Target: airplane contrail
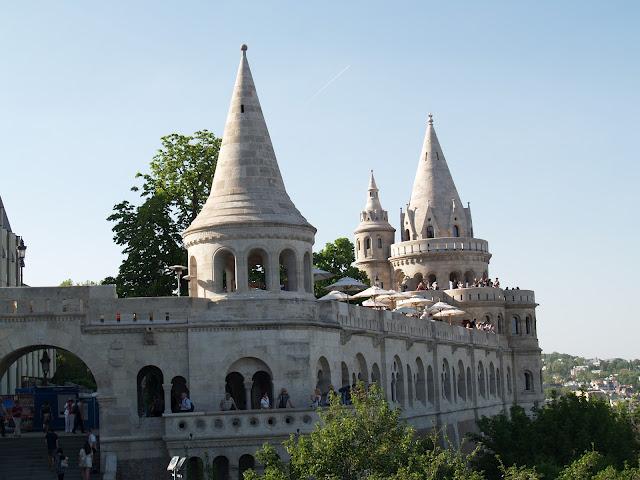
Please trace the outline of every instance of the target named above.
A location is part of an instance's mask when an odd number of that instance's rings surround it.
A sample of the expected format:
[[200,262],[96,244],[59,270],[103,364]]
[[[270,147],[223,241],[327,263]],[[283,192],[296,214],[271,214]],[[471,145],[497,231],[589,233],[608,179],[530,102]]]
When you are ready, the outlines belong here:
[[308,101],[310,102],[315,98],[327,88],[335,81],[345,73],[351,66],[352,65],[348,65],[332,78],[313,95],[310,97]]

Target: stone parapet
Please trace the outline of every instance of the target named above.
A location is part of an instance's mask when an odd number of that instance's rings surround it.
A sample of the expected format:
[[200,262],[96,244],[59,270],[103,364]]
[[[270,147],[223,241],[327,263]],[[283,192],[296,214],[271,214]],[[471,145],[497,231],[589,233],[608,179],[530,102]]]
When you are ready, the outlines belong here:
[[471,252],[489,253],[487,240],[471,238],[445,237],[439,238],[433,238],[407,241],[396,243],[391,246],[391,258],[410,256],[418,254],[456,251]]

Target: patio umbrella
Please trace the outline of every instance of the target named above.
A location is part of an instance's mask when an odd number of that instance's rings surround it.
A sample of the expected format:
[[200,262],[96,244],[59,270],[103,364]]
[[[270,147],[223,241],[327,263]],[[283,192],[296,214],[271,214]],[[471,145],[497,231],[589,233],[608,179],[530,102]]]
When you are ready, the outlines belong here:
[[345,277],[340,279],[336,282],[324,288],[330,290],[335,290],[343,292],[357,292],[366,289],[367,285],[353,278],[349,277]]
[[348,301],[350,297],[348,294],[342,292],[335,290],[337,291],[332,291],[328,294],[318,299],[318,301]]
[[401,307],[393,310],[394,313],[400,313],[406,315],[417,315],[418,312],[416,308],[410,307]]
[[352,298],[367,298],[372,297],[374,298],[385,294],[389,294],[390,292],[389,290],[385,290],[381,288],[374,285],[352,296]]
[[449,324],[451,324],[451,321],[453,317],[462,316],[460,315],[465,315],[466,312],[463,311],[456,308],[452,308],[454,309],[441,310],[443,311],[433,314],[433,318],[442,319],[446,318],[449,320]]
[[312,269],[313,279],[314,277],[314,282],[317,281],[326,280],[334,277],[336,275],[332,273],[315,267]]
[[386,308],[390,306],[390,301],[383,301],[379,299],[373,298],[367,300],[362,303],[362,306],[368,307],[372,307],[377,308],[384,307]]
[[437,302],[428,309],[429,313],[439,312],[437,313],[439,313],[445,310],[449,310],[456,309],[456,307],[450,305],[444,302]]
[[432,304],[433,302],[432,300],[421,297],[412,297],[404,299],[398,301],[396,305],[400,306],[423,307]]

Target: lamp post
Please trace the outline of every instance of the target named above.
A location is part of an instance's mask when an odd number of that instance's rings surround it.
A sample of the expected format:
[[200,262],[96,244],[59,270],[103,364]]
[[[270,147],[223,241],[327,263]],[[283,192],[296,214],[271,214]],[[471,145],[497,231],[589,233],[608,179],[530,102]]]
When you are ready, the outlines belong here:
[[40,361],[42,367],[43,375],[43,386],[47,386],[48,384],[47,379],[50,372],[50,365],[51,361],[49,356],[47,350],[44,350],[41,358]]
[[25,264],[24,260],[25,258],[27,246],[25,245],[24,240],[20,237],[20,241],[17,247],[17,253],[19,265],[19,286],[24,286],[23,277],[23,271]]
[[187,271],[187,267],[185,266],[178,265],[174,265],[169,267],[169,270],[173,271],[175,273],[177,280],[178,290],[178,294],[176,295],[180,296],[182,294],[180,293],[181,287],[181,279],[183,272]]

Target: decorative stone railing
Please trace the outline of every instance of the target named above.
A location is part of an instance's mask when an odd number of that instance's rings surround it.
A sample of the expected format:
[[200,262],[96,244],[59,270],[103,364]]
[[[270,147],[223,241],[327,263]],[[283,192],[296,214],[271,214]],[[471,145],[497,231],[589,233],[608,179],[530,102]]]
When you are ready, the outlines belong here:
[[488,253],[488,244],[487,240],[469,238],[447,237],[424,239],[400,242],[391,246],[391,257],[401,257],[407,255],[414,255],[420,253],[425,253],[451,251],[466,251]]
[[220,412],[195,412],[168,414],[164,414],[165,430],[165,440],[193,439],[210,437],[248,437],[268,435],[272,436],[276,435],[287,436],[293,433],[307,433],[311,431],[318,420],[317,411],[310,409],[269,409],[267,410],[239,410]]

